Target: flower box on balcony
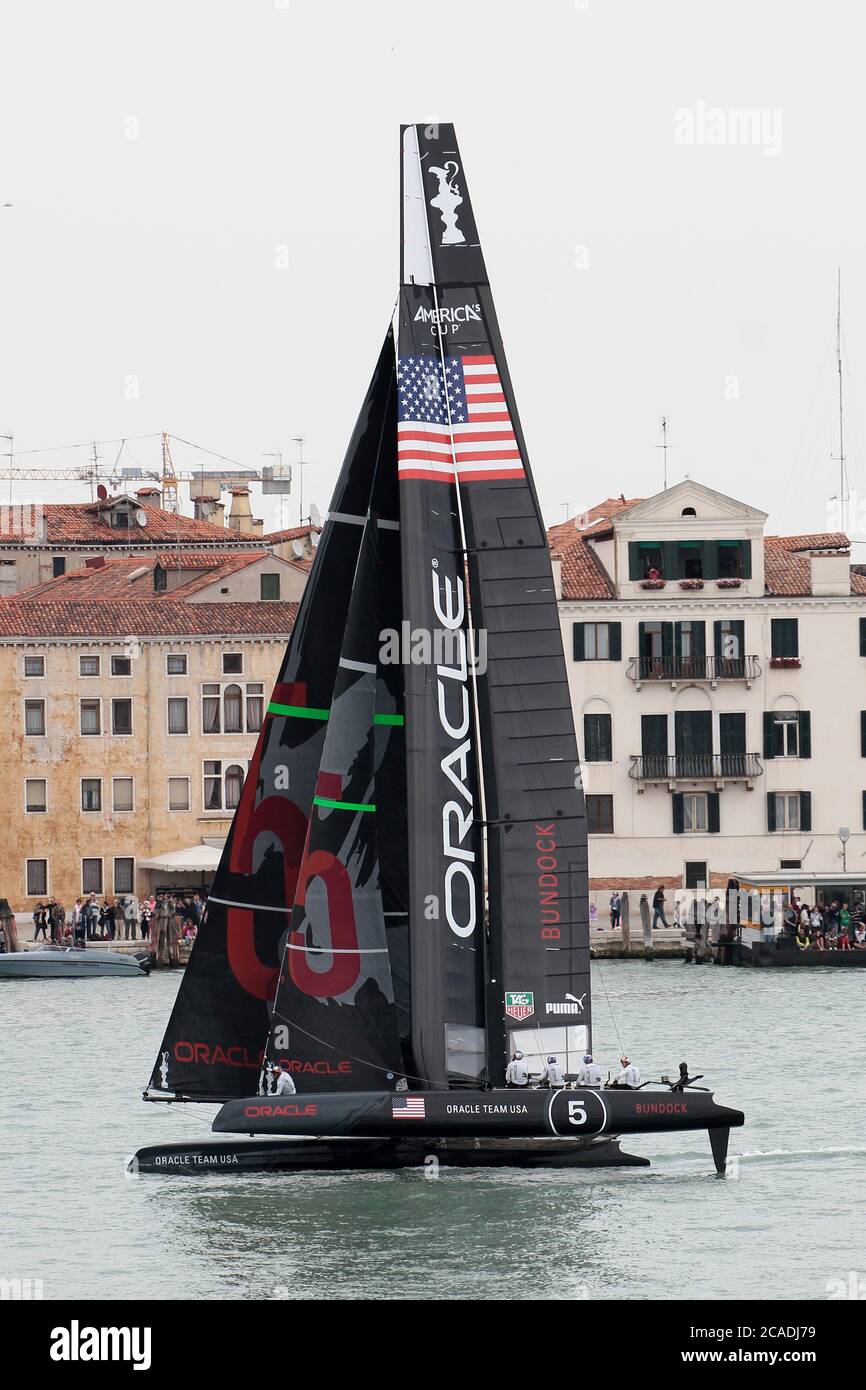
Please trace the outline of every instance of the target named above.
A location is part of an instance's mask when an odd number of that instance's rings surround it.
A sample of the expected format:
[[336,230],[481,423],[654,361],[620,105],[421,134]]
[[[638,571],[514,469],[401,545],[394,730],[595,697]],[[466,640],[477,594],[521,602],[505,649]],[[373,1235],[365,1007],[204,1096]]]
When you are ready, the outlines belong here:
[[645,590],[655,590],[664,589],[666,581],[663,579],[645,579],[639,582],[639,586]]
[[741,587],[743,581],[739,578],[733,577],[717,579],[717,588],[722,589],[735,589]]
[[683,590],[691,591],[703,589],[704,585],[703,579],[697,578],[685,579],[679,581],[679,587]]
[[801,658],[792,656],[772,656],[770,662],[771,669],[795,669],[801,667]]

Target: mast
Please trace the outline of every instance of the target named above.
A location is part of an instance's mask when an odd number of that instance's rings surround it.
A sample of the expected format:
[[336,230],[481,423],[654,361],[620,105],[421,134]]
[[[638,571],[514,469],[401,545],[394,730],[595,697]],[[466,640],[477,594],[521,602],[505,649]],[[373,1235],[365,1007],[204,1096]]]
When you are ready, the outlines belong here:
[[844,443],[843,416],[843,380],[841,334],[841,267],[837,273],[837,293],[836,346],[838,381],[838,411],[839,451],[838,456],[831,456],[834,460],[839,462],[840,474],[839,492],[841,521],[841,531],[847,532],[848,484]]
[[[454,512],[468,576],[475,637],[486,637],[486,662],[475,683],[483,772],[490,921],[486,1026],[489,1080],[502,1084],[507,1053],[519,1045],[539,1070],[549,1050],[574,1071],[590,1037],[590,1008],[586,822],[572,711],[548,546],[529,464],[461,158],[452,125],[408,128],[404,144],[404,260],[417,273],[429,264],[425,283],[435,287],[431,332],[437,347],[446,398],[447,455],[435,431],[423,440],[432,477],[444,456],[450,465],[442,479],[458,478]],[[418,150],[413,186],[405,162],[407,147]],[[412,324],[425,315],[415,288]],[[401,343],[409,301],[404,288]]]

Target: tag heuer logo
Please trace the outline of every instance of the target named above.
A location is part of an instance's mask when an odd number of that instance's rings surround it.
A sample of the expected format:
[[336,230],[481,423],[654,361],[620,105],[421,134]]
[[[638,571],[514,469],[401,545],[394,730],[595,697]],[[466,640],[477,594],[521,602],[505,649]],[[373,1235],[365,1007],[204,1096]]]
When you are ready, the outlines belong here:
[[518,1021],[522,1021],[534,1014],[534,993],[527,991],[505,992],[505,1014]]

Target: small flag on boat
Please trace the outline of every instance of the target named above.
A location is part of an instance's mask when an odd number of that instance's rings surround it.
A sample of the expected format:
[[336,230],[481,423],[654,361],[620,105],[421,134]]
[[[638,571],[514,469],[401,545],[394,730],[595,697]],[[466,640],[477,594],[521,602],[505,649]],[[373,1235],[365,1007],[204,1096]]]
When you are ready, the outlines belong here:
[[426,1119],[425,1101],[422,1097],[402,1096],[398,1097],[394,1096],[392,1100],[392,1119]]
[[524,470],[505,395],[493,355],[446,356],[444,366],[438,358],[429,354],[399,357],[398,365],[398,472],[401,479],[420,478],[453,483],[455,466],[461,483],[523,477]]

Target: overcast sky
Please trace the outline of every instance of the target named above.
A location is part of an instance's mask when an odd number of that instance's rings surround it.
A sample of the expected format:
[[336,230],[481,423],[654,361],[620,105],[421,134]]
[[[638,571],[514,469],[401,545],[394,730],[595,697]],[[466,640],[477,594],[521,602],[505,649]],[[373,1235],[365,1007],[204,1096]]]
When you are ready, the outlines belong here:
[[[659,417],[669,417],[669,480],[690,476],[769,511],[771,531],[807,531],[836,525],[835,273],[842,265],[848,437],[852,530],[866,537],[866,238],[864,11],[841,0],[656,0],[464,0],[463,5],[397,0],[4,0],[0,41],[0,205],[0,278],[0,433],[14,433],[16,450],[168,430],[257,468],[275,447],[294,457],[293,435],[306,435],[305,498],[324,508],[395,300],[398,269],[398,123],[450,119],[456,124],[532,462],[548,524],[609,494],[648,495],[662,486]],[[26,485],[16,495],[59,500],[90,495],[82,485]],[[746,107],[763,114],[749,140],[726,114]],[[47,466],[86,461],[82,451],[18,459]],[[156,464],[156,442],[131,443],[139,462]],[[197,456],[178,448],[177,466],[198,465]],[[99,450],[110,465],[118,446]]]

